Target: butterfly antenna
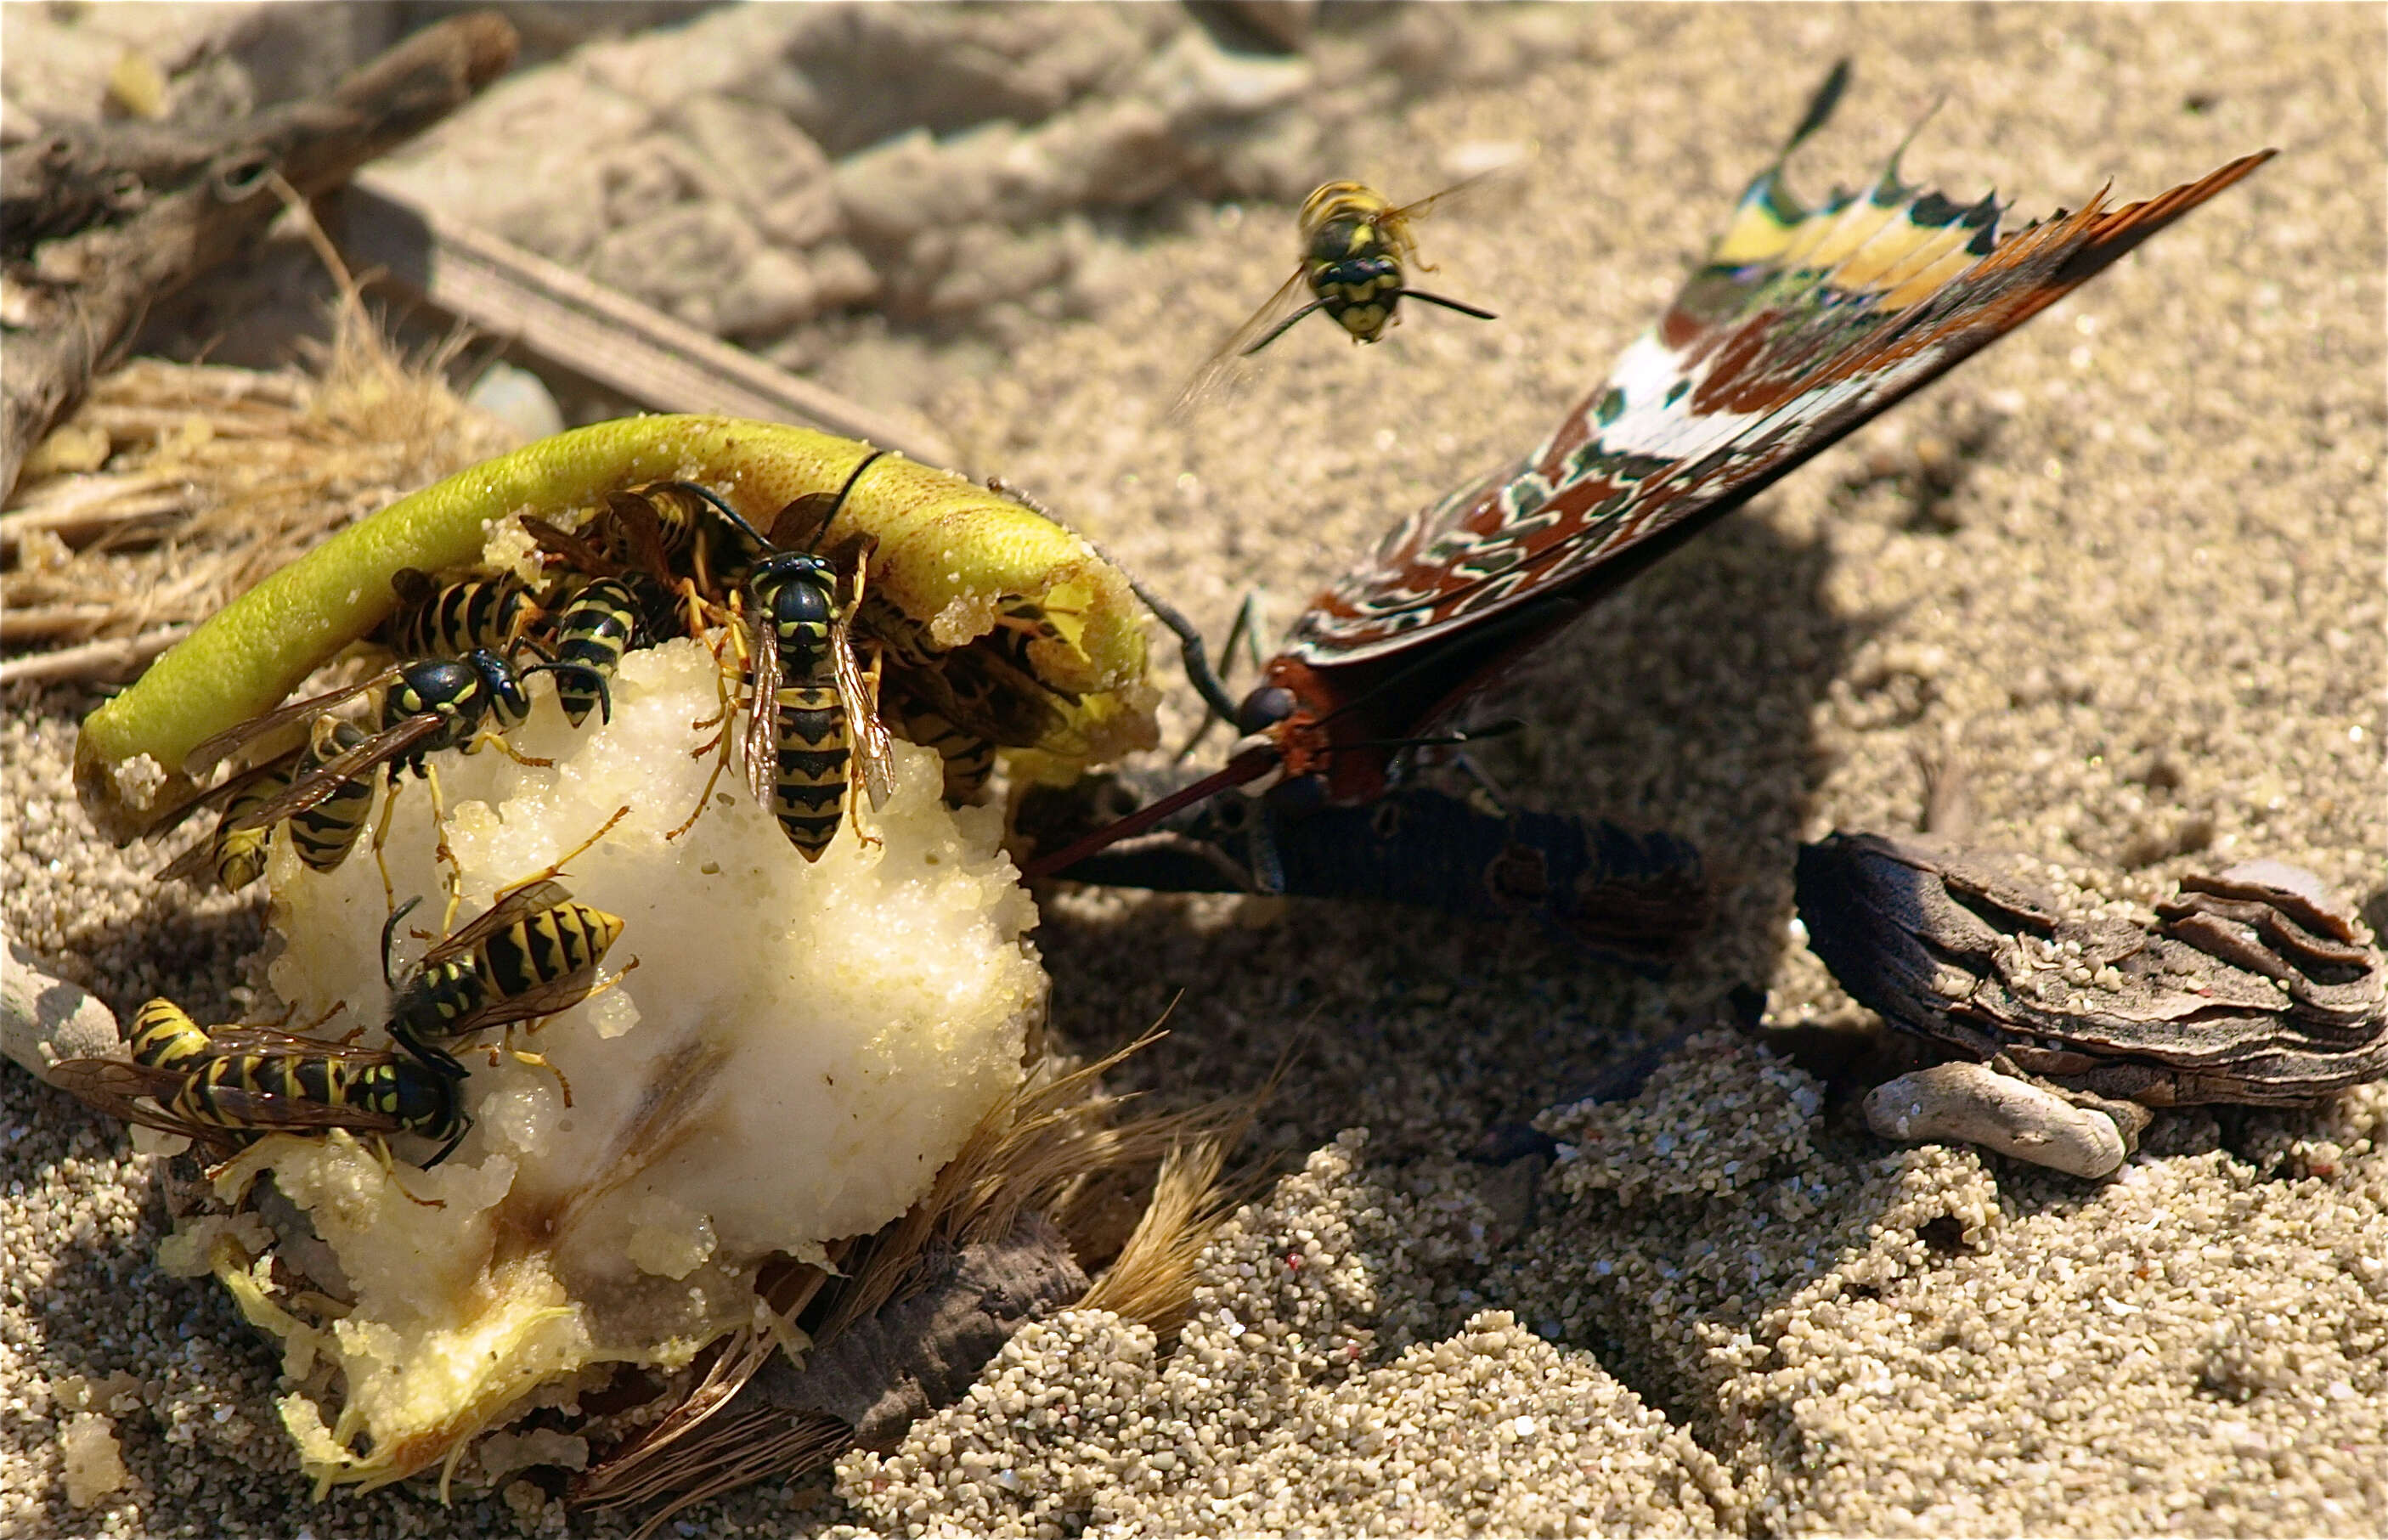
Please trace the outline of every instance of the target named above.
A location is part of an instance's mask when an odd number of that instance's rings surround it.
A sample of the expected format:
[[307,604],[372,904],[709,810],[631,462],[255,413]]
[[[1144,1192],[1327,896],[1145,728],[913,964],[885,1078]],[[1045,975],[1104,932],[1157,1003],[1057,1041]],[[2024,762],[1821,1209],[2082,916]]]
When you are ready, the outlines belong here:
[[1272,744],[1259,743],[1247,747],[1220,770],[1081,838],[1050,856],[1040,857],[1029,862],[1023,872],[1023,880],[1033,880],[1056,874],[1120,840],[1140,834],[1172,814],[1227,789],[1263,778],[1281,764],[1281,755]]

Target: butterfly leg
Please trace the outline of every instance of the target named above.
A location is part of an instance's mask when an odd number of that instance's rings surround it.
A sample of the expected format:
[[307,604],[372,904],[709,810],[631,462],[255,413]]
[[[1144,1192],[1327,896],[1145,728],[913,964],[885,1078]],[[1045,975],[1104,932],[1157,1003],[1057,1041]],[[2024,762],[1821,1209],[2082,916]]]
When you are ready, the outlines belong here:
[[1480,797],[1490,803],[1480,809],[1497,816],[1507,816],[1517,809],[1512,797],[1494,777],[1464,747],[1452,752],[1449,762],[1474,783],[1475,791],[1467,800],[1476,804]]
[[[1240,645],[1256,675],[1265,665],[1260,650],[1259,637],[1262,592],[1254,589],[1247,592],[1221,650],[1223,667],[1231,672]],[[1197,680],[1195,686],[1207,701],[1202,721],[1177,752],[1173,762],[1182,762],[1191,755],[1219,720],[1234,720],[1233,711],[1222,713],[1212,696],[1214,690],[1219,696],[1226,694],[1223,681],[1213,680],[1209,689]],[[1194,668],[1202,661],[1198,640],[1196,649],[1187,661],[1189,681],[1194,678]]]

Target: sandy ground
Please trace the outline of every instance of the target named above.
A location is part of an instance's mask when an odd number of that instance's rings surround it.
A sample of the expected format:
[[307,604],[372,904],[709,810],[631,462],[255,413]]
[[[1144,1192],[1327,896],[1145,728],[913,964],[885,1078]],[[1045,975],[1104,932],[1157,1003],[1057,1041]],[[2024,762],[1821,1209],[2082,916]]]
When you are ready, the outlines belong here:
[[[1068,1316],[1022,1335],[970,1400],[831,1483],[758,1490],[686,1516],[678,1534],[806,1534],[833,1523],[969,1530],[2382,1534],[2388,1522],[2388,1090],[2375,1086],[2311,1114],[2166,1114],[2117,1180],[2090,1185],[1955,1149],[1899,1150],[1865,1135],[1845,1093],[1724,1037],[1696,1039],[1631,1101],[1553,1117],[1571,1153],[1543,1177],[1460,1159],[1489,1124],[1535,1115],[1737,982],[1768,985],[1774,1022],[1861,1025],[1791,928],[1791,851],[1829,828],[1912,829],[1924,753],[1967,768],[1981,842],[2090,869],[2126,897],[2260,853],[2308,865],[2382,918],[2382,465],[2383,19],[2376,8],[1716,7],[1562,11],[1597,50],[1499,92],[1430,100],[1350,150],[1352,169],[1398,193],[1439,185],[1454,145],[1533,137],[1542,154],[1518,195],[1425,232],[1443,287],[1502,311],[1497,325],[1420,313],[1374,350],[1311,325],[1286,338],[1254,393],[1181,427],[1155,422],[1179,380],[1290,265],[1289,221],[1275,209],[1139,251],[1129,302],[948,388],[938,414],[965,452],[1069,515],[1217,631],[1254,584],[1280,620],[1392,516],[1539,437],[1661,303],[1835,56],[1859,70],[1841,120],[1801,157],[1798,187],[1861,179],[1938,98],[1905,170],[1966,198],[1992,181],[2029,217],[2097,189],[2145,197],[2263,144],[2281,158],[1989,353],[1647,575],[1559,646],[1509,706],[1537,725],[1485,759],[1522,802],[1670,829],[1700,842],[1728,894],[1714,939],[1664,987],[1583,964],[1537,937],[1350,910],[1081,892],[1052,897],[1041,934],[1069,1041],[1114,1047],[1188,993],[1132,1077],[1173,1096],[1255,1085],[1297,1044],[1264,1139],[1302,1169],[1240,1220],[1209,1262],[1201,1312],[1174,1357],[1104,1317]],[[121,1136],[12,1070],[0,1073],[0,1534],[406,1534],[565,1524],[561,1510],[438,1505],[414,1487],[311,1506],[272,1418],[273,1361],[215,1293],[151,1268],[150,1170]],[[66,786],[73,701],[14,700],[5,731],[6,927],[130,1005],[156,986],[221,1007],[259,923],[248,903],[185,903],[88,838]],[[111,1418],[133,1483],[96,1508],[69,1508],[57,1481],[61,1429],[86,1408]],[[1946,492],[1921,492],[1924,439],[1963,450]]]

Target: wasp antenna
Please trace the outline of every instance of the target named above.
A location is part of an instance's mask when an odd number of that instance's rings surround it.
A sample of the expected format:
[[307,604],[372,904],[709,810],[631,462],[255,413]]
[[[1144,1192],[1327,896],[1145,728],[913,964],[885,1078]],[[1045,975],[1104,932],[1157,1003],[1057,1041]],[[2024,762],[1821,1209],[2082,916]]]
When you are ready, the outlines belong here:
[[1297,309],[1261,337],[1242,350],[1242,356],[1249,357],[1257,353],[1271,344],[1292,325],[1325,305],[1325,299],[1315,299]]
[[1406,288],[1401,291],[1404,299],[1429,303],[1476,318],[1489,321],[1498,319],[1497,313],[1478,307],[1423,291]]
[[392,911],[385,922],[381,938],[382,966],[386,987],[395,990],[396,986],[390,967],[390,961],[396,930],[404,918],[421,903],[421,896],[417,895]]
[[879,459],[888,453],[886,450],[874,448],[854,469],[841,487],[828,512],[807,543],[807,550],[818,550],[830,526],[865,471]]

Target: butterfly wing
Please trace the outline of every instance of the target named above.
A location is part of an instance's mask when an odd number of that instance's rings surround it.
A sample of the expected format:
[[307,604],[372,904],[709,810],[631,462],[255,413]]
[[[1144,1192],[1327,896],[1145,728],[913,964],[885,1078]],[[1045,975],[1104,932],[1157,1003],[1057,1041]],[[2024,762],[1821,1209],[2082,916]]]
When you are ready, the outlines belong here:
[[[1870,192],[1804,208],[1785,188],[1782,155],[1747,187],[1722,238],[1677,295],[1655,329],[1627,349],[1605,381],[1532,452],[1404,521],[1298,621],[1287,654],[1320,668],[1386,655],[1537,600],[1563,596],[1562,620],[1847,434],[2026,321],[2169,223],[2251,172],[2269,151],[2242,158],[2154,199],[2108,210],[2103,193],[2080,210],[2002,235],[1996,197],[1963,206],[1899,182],[1895,158]],[[1847,77],[1836,69],[1783,153],[1823,122]],[[1553,624],[1501,655],[1510,657],[1556,631]]]

